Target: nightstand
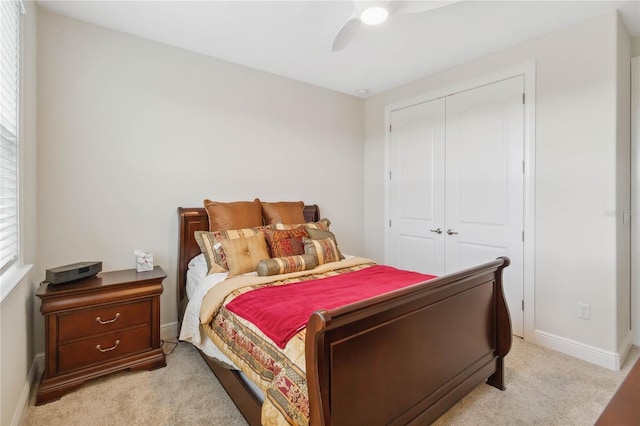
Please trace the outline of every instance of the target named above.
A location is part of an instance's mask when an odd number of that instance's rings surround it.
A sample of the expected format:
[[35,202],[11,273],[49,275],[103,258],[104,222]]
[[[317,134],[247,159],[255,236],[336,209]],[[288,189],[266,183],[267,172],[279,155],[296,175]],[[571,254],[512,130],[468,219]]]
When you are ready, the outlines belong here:
[[78,387],[87,380],[124,369],[153,369],[167,366],[160,342],[160,296],[163,290],[162,282],[167,274],[157,265],[152,271],[138,272],[134,269],[101,273],[96,276],[65,284],[54,285],[42,283],[36,294],[42,301],[41,310],[45,320],[45,371],[37,395],[36,406],[59,398],[65,393]]

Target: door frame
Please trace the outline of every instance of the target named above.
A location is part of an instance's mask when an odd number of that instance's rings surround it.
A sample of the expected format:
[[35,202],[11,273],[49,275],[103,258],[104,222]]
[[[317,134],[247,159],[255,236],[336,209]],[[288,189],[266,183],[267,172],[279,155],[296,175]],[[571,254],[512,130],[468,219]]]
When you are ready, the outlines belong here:
[[493,73],[389,104],[385,106],[385,245],[385,263],[390,257],[390,230],[388,225],[390,218],[390,185],[389,176],[390,166],[389,162],[391,145],[391,112],[418,104],[519,76],[523,76],[525,101],[524,108],[524,144],[523,209],[524,214],[523,279],[524,318],[523,330],[524,340],[535,340],[535,103],[535,87],[536,61],[531,61],[518,66]]
[[640,345],[640,268],[637,266],[640,265],[640,225],[637,221],[640,214],[640,121],[640,57],[631,58],[631,210],[630,214],[631,222],[631,296],[630,294],[632,344],[636,345]]

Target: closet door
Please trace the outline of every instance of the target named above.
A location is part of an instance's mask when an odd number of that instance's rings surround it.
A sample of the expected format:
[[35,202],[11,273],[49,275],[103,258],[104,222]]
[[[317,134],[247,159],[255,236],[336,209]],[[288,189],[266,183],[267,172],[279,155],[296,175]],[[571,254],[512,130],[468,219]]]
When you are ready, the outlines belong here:
[[492,260],[500,256],[509,256],[512,265],[504,271],[505,292],[512,319],[513,334],[523,336],[523,312],[520,304],[523,299],[523,141],[523,78],[521,76],[449,96],[446,101],[446,253],[446,273],[451,272]]
[[391,112],[392,127],[390,141],[390,205],[390,250],[388,263],[399,268],[437,275],[444,275],[444,165],[444,100],[443,98]]

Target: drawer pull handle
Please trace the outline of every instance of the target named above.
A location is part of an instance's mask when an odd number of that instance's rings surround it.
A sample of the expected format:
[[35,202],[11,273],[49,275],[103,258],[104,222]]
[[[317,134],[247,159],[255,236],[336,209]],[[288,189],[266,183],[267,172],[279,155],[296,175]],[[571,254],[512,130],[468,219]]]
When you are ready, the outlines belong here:
[[96,317],[96,321],[101,324],[107,324],[115,322],[118,319],[120,315],[119,311],[114,318],[110,320],[102,321],[100,316]]
[[116,340],[115,345],[109,348],[102,349],[100,344],[96,345],[96,349],[103,353],[106,352],[114,350],[119,345],[120,341],[121,340]]

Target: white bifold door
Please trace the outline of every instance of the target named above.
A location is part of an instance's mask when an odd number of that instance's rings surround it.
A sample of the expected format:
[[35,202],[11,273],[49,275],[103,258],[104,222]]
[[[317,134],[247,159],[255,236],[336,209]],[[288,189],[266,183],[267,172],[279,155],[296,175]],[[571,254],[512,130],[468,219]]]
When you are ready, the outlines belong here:
[[505,256],[510,258],[511,264],[504,272],[505,293],[510,310],[514,335],[523,336],[523,145],[524,139],[523,76],[510,79],[397,110],[391,112],[389,213],[390,219],[389,263],[400,268],[438,275],[446,274]]

